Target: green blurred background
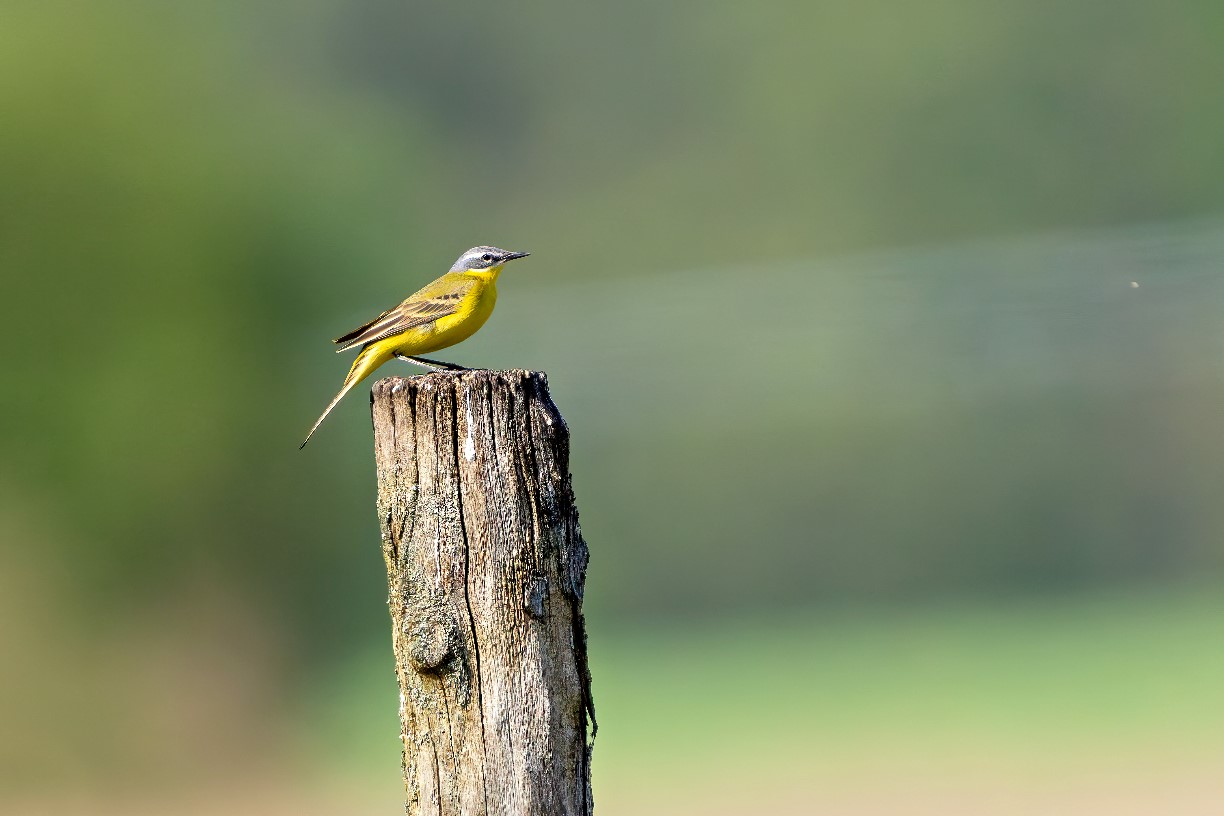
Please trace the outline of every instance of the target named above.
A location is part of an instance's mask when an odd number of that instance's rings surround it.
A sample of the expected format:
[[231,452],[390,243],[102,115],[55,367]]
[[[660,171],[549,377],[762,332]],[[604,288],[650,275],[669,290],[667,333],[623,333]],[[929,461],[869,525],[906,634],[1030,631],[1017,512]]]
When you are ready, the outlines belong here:
[[600,732],[593,757],[600,814],[1217,813],[1224,756],[1224,323],[1224,12],[1218,2],[693,2],[405,4],[388,0],[174,3],[7,0],[0,10],[0,310],[5,330],[0,418],[0,812],[19,814],[377,814],[401,808],[396,712],[365,388],[342,404],[304,453],[296,445],[345,372],[327,342],[441,273],[466,246],[487,242],[535,253],[505,273],[497,317],[447,359],[469,365],[544,369],[573,433],[573,479],[592,556],[586,597]]

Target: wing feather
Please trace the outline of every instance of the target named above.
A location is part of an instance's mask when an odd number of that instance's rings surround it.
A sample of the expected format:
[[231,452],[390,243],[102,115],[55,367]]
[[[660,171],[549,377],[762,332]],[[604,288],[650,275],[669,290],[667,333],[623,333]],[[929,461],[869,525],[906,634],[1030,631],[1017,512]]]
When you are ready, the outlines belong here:
[[463,299],[476,282],[472,281],[450,282],[446,276],[411,296],[396,307],[384,312],[369,322],[334,340],[341,347],[336,351],[341,352],[355,346],[369,344],[432,322],[456,312]]

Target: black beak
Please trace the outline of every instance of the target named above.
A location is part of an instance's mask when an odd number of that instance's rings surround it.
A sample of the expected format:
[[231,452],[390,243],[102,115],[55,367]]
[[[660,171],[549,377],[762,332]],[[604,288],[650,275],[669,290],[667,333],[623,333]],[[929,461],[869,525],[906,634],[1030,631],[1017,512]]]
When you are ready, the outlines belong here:
[[526,252],[506,252],[502,257],[502,262],[505,262],[529,256],[532,253]]

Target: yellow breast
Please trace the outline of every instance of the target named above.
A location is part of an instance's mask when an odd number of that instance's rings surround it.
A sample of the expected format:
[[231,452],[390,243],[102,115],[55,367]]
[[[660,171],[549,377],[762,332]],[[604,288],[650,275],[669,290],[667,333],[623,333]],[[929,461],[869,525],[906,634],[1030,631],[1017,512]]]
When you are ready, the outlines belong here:
[[475,283],[459,303],[454,313],[440,318],[432,323],[412,329],[385,341],[394,352],[409,356],[428,353],[452,346],[468,338],[482,327],[492,313],[497,299],[496,282],[498,270],[462,273]]
[[495,283],[491,281],[484,285],[477,286],[461,301],[459,309],[454,314],[441,318],[434,323],[432,333],[421,339],[427,344],[419,353],[430,352],[454,345],[468,338],[483,326],[493,311],[497,296]]

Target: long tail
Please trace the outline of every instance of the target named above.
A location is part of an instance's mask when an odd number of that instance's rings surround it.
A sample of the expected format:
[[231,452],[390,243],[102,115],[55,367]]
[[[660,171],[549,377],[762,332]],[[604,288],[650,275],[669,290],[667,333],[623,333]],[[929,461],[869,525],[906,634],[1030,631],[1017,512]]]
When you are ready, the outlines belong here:
[[393,355],[389,352],[376,350],[372,347],[366,347],[359,353],[345,379],[341,389],[315,422],[299,449],[303,449],[320,425],[342,398],[354,387],[366,378],[378,367]]

